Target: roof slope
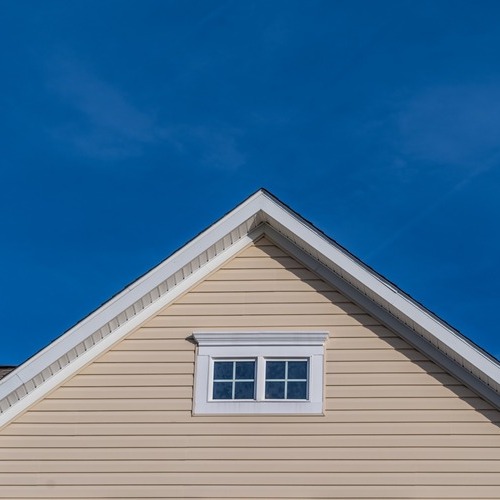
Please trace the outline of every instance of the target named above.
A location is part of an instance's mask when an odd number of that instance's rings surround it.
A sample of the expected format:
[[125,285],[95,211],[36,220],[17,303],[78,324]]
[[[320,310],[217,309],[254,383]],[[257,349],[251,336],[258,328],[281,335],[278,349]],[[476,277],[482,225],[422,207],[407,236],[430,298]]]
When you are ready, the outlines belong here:
[[18,414],[133,330],[245,246],[263,234],[267,235],[296,258],[369,312],[494,405],[500,408],[500,366],[499,362],[351,254],[265,190],[261,189],[149,272],[131,284],[44,349],[28,360],[0,381],[0,425],[4,425]]
[[0,379],[3,378],[9,373],[15,369],[15,366],[0,366]]

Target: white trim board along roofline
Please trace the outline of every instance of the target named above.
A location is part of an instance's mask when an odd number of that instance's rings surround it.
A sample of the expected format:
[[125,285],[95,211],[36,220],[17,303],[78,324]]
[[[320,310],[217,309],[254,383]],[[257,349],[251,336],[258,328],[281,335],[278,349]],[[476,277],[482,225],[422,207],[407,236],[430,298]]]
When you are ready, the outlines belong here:
[[500,363],[363,263],[265,190],[261,189],[153,269],[125,289],[0,381],[0,426],[5,424],[78,370],[139,326],[189,288],[254,240],[264,234],[368,311],[414,346],[500,409]]

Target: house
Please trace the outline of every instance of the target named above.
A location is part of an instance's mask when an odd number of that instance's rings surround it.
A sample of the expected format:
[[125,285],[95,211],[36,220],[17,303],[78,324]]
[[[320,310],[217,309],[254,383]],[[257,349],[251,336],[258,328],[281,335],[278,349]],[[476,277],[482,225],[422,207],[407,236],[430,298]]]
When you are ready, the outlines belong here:
[[266,191],[261,189],[170,257],[0,381],[0,499],[302,498],[343,499],[500,499],[500,364],[486,353],[368,267]]

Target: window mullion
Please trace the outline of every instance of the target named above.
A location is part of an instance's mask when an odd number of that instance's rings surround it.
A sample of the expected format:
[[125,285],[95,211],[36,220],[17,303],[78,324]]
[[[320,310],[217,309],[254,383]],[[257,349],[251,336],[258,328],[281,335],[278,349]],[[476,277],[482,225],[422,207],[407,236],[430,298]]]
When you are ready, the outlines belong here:
[[288,382],[288,371],[289,361],[285,361],[285,374],[284,395],[284,399],[288,399],[288,392],[287,388]]
[[265,360],[263,356],[258,356],[256,362],[256,400],[261,401],[265,399]]
[[232,400],[236,399],[235,398],[235,381],[236,363],[237,362],[233,361],[232,366]]

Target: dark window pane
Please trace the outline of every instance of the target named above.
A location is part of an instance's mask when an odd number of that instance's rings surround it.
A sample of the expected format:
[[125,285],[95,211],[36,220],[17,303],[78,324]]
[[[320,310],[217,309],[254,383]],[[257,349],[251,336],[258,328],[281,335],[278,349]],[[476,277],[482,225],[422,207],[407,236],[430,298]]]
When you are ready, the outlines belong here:
[[286,361],[266,361],[266,380],[273,379],[285,379],[285,369]]
[[213,389],[213,399],[232,399],[232,382],[214,382]]
[[288,379],[307,379],[307,361],[288,361]]
[[233,377],[233,362],[230,361],[226,362],[221,361],[214,362],[214,380],[231,380]]
[[235,399],[255,399],[254,390],[254,382],[235,382]]
[[249,379],[253,380],[255,372],[255,361],[237,361],[236,364],[236,379]]
[[285,399],[285,382],[266,382],[265,393],[265,399]]
[[287,385],[287,399],[307,399],[307,382],[291,382],[289,381]]

